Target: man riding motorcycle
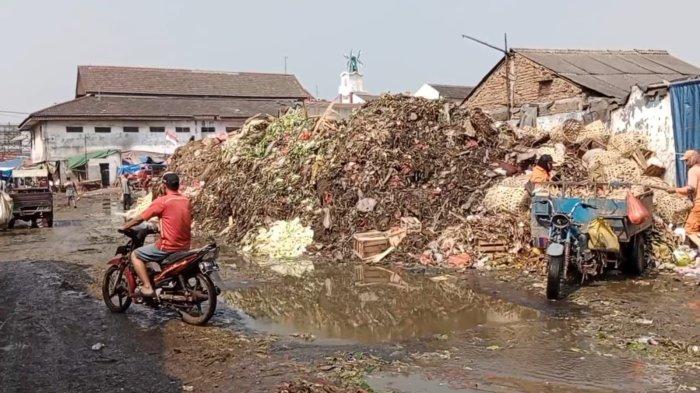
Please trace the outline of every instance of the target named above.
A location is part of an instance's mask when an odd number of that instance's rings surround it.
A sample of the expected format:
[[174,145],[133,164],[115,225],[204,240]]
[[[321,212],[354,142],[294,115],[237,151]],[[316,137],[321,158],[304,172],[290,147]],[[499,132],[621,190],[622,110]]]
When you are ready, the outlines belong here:
[[160,239],[154,244],[145,245],[135,250],[131,255],[133,266],[142,284],[136,291],[143,297],[153,297],[155,293],[148,275],[145,262],[153,262],[160,263],[172,253],[189,250],[191,242],[191,223],[192,219],[189,198],[179,193],[179,178],[177,174],[169,172],[162,175],[162,181],[165,186],[165,195],[155,199],[147,209],[139,216],[125,223],[121,230],[126,230],[157,216],[160,220]]

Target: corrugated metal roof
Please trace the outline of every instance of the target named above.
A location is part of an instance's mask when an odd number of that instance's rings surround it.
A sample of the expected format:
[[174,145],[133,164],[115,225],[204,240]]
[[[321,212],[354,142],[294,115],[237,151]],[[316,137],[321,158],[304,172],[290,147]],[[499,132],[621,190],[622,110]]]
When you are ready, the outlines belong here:
[[671,55],[667,51],[659,50],[583,50],[561,49],[525,49],[520,48],[511,50],[584,87],[609,97],[625,99],[629,95],[632,86],[645,87],[649,85],[665,81],[670,81],[691,76],[700,75],[700,69]]

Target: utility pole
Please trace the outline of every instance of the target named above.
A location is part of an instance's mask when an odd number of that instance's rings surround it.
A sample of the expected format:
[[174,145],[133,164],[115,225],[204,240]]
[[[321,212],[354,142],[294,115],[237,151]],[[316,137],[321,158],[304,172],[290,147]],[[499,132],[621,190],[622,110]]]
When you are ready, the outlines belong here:
[[506,79],[506,85],[508,100],[507,104],[508,114],[508,119],[511,120],[514,104],[514,94],[515,90],[514,85],[514,62],[510,60],[511,55],[509,52],[507,34],[504,32],[504,48],[500,48],[497,46],[467,35],[462,34],[462,38],[468,39],[500,52],[504,54],[504,64]]
[[288,57],[286,56],[284,56],[284,74],[287,74],[287,63]]

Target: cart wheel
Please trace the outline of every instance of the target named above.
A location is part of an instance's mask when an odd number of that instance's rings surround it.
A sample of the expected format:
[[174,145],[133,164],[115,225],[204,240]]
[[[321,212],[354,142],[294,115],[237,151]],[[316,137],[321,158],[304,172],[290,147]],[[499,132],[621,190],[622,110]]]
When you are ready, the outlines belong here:
[[560,295],[561,278],[563,270],[563,266],[564,256],[550,256],[548,260],[548,275],[546,291],[546,295],[548,299],[558,299]]
[[625,248],[623,256],[625,259],[623,265],[623,269],[625,273],[636,276],[641,275],[644,271],[646,267],[645,248],[644,235],[640,233],[635,236],[632,241]]

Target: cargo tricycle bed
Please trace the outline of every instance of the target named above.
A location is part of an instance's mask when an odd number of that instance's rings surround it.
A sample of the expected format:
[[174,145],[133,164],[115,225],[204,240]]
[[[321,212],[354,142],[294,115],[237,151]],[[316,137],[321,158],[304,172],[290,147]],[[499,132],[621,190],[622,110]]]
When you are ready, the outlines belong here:
[[[634,216],[640,217],[641,222],[634,224],[629,217],[628,194],[634,185],[622,183],[605,184],[560,182],[553,182],[542,185],[533,195],[531,207],[531,230],[534,246],[546,250],[548,275],[547,288],[547,297],[554,300],[560,296],[560,287],[562,282],[571,281],[585,282],[589,278],[602,274],[607,267],[612,266],[636,275],[642,273],[646,266],[645,245],[645,234],[653,225],[653,195],[649,188],[635,185],[636,197],[647,211],[638,206],[635,212],[642,213]],[[595,232],[588,230],[593,227],[597,228]],[[604,243],[599,240],[608,239]]]

